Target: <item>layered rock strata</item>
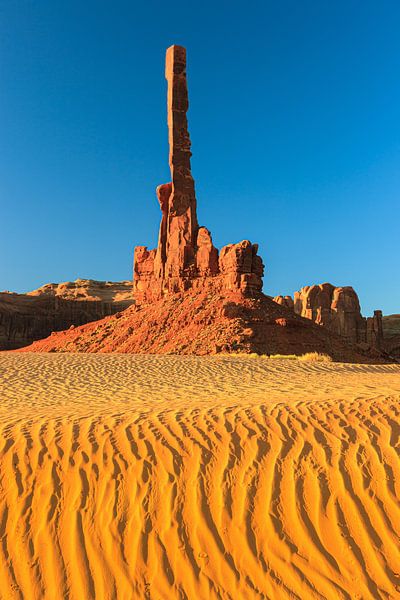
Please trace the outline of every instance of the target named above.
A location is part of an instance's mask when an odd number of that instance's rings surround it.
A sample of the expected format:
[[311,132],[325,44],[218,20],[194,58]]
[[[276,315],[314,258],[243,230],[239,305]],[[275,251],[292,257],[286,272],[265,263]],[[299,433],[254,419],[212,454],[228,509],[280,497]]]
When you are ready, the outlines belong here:
[[211,287],[217,290],[237,290],[246,295],[253,295],[261,292],[264,267],[261,258],[257,254],[258,246],[246,240],[239,243],[226,245],[219,253],[213,244],[211,234],[207,228],[198,226],[197,209],[194,181],[191,172],[191,145],[186,114],[189,106],[186,73],[186,52],[184,47],[173,45],[166,52],[167,105],[169,140],[169,163],[172,181],[159,186],[156,191],[161,211],[161,221],[157,249],[150,250],[145,246],[136,246],[134,252],[134,288],[135,298],[138,303],[152,302],[169,294],[184,292],[191,288]]
[[117,282],[109,281],[102,281],[90,279],[79,279],[72,281],[46,284],[37,289],[27,293],[28,296],[52,296],[67,300],[81,300],[107,302],[126,302],[129,306],[133,301],[133,287],[131,281],[121,281]]
[[29,345],[36,340],[44,338],[54,331],[60,331],[70,327],[82,325],[122,311],[133,303],[132,282],[102,282],[82,279],[74,282],[67,282],[60,284],[48,284],[32,292],[25,294],[18,294],[6,292],[0,293],[0,350],[10,350]]

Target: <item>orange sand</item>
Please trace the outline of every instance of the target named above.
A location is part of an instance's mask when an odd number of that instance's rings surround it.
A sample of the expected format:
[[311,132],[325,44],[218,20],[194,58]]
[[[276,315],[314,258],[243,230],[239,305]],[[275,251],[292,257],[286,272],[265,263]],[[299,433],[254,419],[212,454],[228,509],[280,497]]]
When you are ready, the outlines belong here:
[[400,597],[400,401],[400,365],[382,366],[301,363],[297,360],[230,357],[191,357],[114,355],[22,354],[0,353],[1,428],[0,475],[0,599],[111,599],[191,600],[214,599],[388,599]]

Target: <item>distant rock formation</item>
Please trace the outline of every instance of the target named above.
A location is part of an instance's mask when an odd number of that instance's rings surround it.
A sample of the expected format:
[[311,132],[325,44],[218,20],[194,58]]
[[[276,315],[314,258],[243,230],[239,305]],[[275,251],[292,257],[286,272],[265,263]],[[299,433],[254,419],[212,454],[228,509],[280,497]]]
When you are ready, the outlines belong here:
[[186,76],[186,52],[184,47],[173,45],[166,52],[166,77],[168,85],[167,106],[169,137],[169,160],[172,182],[161,185],[156,190],[162,214],[157,248],[149,251],[146,246],[136,246],[134,253],[134,288],[135,298],[138,303],[149,303],[172,293],[184,292],[189,289],[200,289],[205,286],[220,290],[237,290],[246,295],[253,295],[261,292],[264,268],[261,257],[257,254],[258,246],[246,240],[239,243],[225,246],[218,256],[218,250],[214,247],[209,229],[198,226],[195,188],[190,166],[191,146],[186,114],[188,109],[188,96]]
[[384,338],[382,312],[378,310],[374,311],[373,317],[362,317],[358,295],[351,286],[337,287],[329,283],[324,283],[318,285],[306,286],[294,293],[294,300],[289,296],[275,296],[274,301],[281,305],[292,307],[295,313],[311,320],[318,325],[323,325],[331,331],[353,344],[360,344],[367,348],[378,350],[384,349]]
[[362,317],[360,307],[358,296],[352,287],[348,286],[344,287],[336,287],[328,283],[304,287],[294,294],[294,309],[295,313],[310,319],[319,325],[323,325],[352,343],[366,342],[366,320]]
[[385,339],[389,339],[394,338],[400,335],[400,314],[394,314],[392,315],[383,316],[382,321],[384,336]]
[[63,330],[73,326],[77,326],[103,318],[123,310],[134,302],[132,292],[132,283],[127,281],[119,282],[103,282],[92,280],[79,279],[74,282],[68,282],[57,284],[47,284],[38,289],[26,294],[19,294],[7,292],[0,293],[0,350],[10,350],[29,345],[34,341],[48,336],[51,332]]
[[383,318],[381,310],[375,310],[373,316],[366,318],[366,343],[370,346],[377,349],[382,349],[383,347],[384,336],[383,329]]
[[35,290],[27,293],[28,296],[40,296],[44,295],[57,297],[66,300],[80,300],[110,302],[126,302],[129,306],[133,301],[133,287],[131,281],[122,281],[116,282],[87,279],[77,279],[73,282],[53,283],[46,284]]
[[383,340],[383,349],[391,356],[400,360],[400,314],[395,314],[391,315],[385,316],[382,318]]

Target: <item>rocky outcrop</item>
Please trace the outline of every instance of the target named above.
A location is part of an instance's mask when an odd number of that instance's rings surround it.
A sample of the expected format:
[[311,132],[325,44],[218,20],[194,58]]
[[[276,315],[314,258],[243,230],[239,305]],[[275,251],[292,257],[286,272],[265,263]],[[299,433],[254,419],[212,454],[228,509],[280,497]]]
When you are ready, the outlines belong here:
[[53,283],[46,284],[35,290],[27,293],[28,296],[52,296],[67,300],[81,300],[107,302],[126,302],[129,306],[133,301],[133,287],[131,281],[124,281],[116,282],[87,279],[77,279],[73,282]]
[[391,356],[400,361],[400,314],[394,314],[392,315],[383,316],[382,321],[383,339],[382,346],[385,351]]
[[386,339],[390,339],[395,338],[400,335],[400,314],[395,314],[391,315],[386,315],[382,317],[382,325],[384,337]]
[[349,286],[343,287],[336,287],[328,283],[318,285],[306,286],[294,294],[294,312],[313,321],[317,324],[326,326],[331,331],[341,336],[351,343],[360,343],[366,341],[366,333],[367,327],[366,320],[361,314],[359,301],[356,293],[353,288]]
[[311,320],[318,325],[322,325],[331,331],[342,337],[352,344],[360,344],[367,348],[372,348],[376,350],[385,350],[382,314],[380,310],[374,311],[373,317],[366,318],[362,316],[358,297],[354,289],[350,286],[342,287],[336,287],[328,283],[307,286],[294,293],[294,300],[289,296],[275,296],[274,301],[283,306],[293,309],[295,313]]
[[261,257],[257,255],[258,249],[258,245],[245,240],[237,244],[231,244],[222,248],[219,261],[220,271],[223,277],[223,285],[226,289],[233,290],[240,290],[243,294],[251,296],[261,291],[262,287],[262,280],[264,268]]
[[196,262],[196,266],[197,276],[204,277],[216,276],[219,272],[219,266],[218,251],[213,244],[211,234],[208,229],[204,227],[199,227],[197,235]]
[[294,309],[294,302],[292,297],[287,295],[285,296],[280,295],[274,297],[273,300],[280,305],[292,309]]
[[149,251],[146,246],[136,246],[134,250],[133,285],[134,295],[136,303],[149,302],[160,296],[160,288],[159,284],[160,280],[155,275],[155,268],[156,250],[154,249]]
[[191,172],[191,145],[186,114],[189,106],[186,73],[186,51],[183,47],[174,45],[167,49],[165,74],[168,86],[167,101],[167,111],[169,138],[169,161],[172,183],[167,204],[168,208],[166,234],[164,242],[166,249],[164,267],[164,278],[168,288],[175,292],[186,288],[185,281],[192,278],[195,267],[195,253],[198,228],[194,182]]
[[161,219],[157,249],[148,250],[146,246],[136,246],[134,253],[134,288],[135,298],[138,303],[149,303],[171,294],[212,286],[216,290],[236,290],[246,295],[253,295],[261,292],[264,266],[261,258],[257,255],[258,246],[246,240],[236,244],[230,244],[224,247],[219,254],[212,242],[211,234],[207,228],[198,226],[197,209],[194,181],[191,172],[191,145],[186,114],[189,106],[186,73],[186,50],[180,46],[171,46],[166,53],[166,77],[168,86],[167,105],[169,140],[169,163],[172,181],[159,186],[156,191],[161,211]]
[[0,293],[0,350],[9,350],[29,345],[34,341],[48,336],[51,332],[63,330],[73,326],[77,326],[100,319],[125,309],[133,303],[132,288],[131,282],[103,282],[81,279],[74,282],[67,282],[59,284],[48,284],[32,292],[25,294],[17,294],[6,292]]

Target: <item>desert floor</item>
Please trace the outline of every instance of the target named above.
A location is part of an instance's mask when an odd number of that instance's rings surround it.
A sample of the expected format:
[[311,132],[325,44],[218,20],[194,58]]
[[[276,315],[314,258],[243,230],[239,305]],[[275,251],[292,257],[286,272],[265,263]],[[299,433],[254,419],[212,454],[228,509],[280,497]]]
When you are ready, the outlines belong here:
[[296,360],[241,357],[206,357],[0,353],[0,424],[2,432],[0,455],[0,599],[7,599],[190,599],[339,599],[400,598],[400,366],[373,366],[326,363],[302,363]]

